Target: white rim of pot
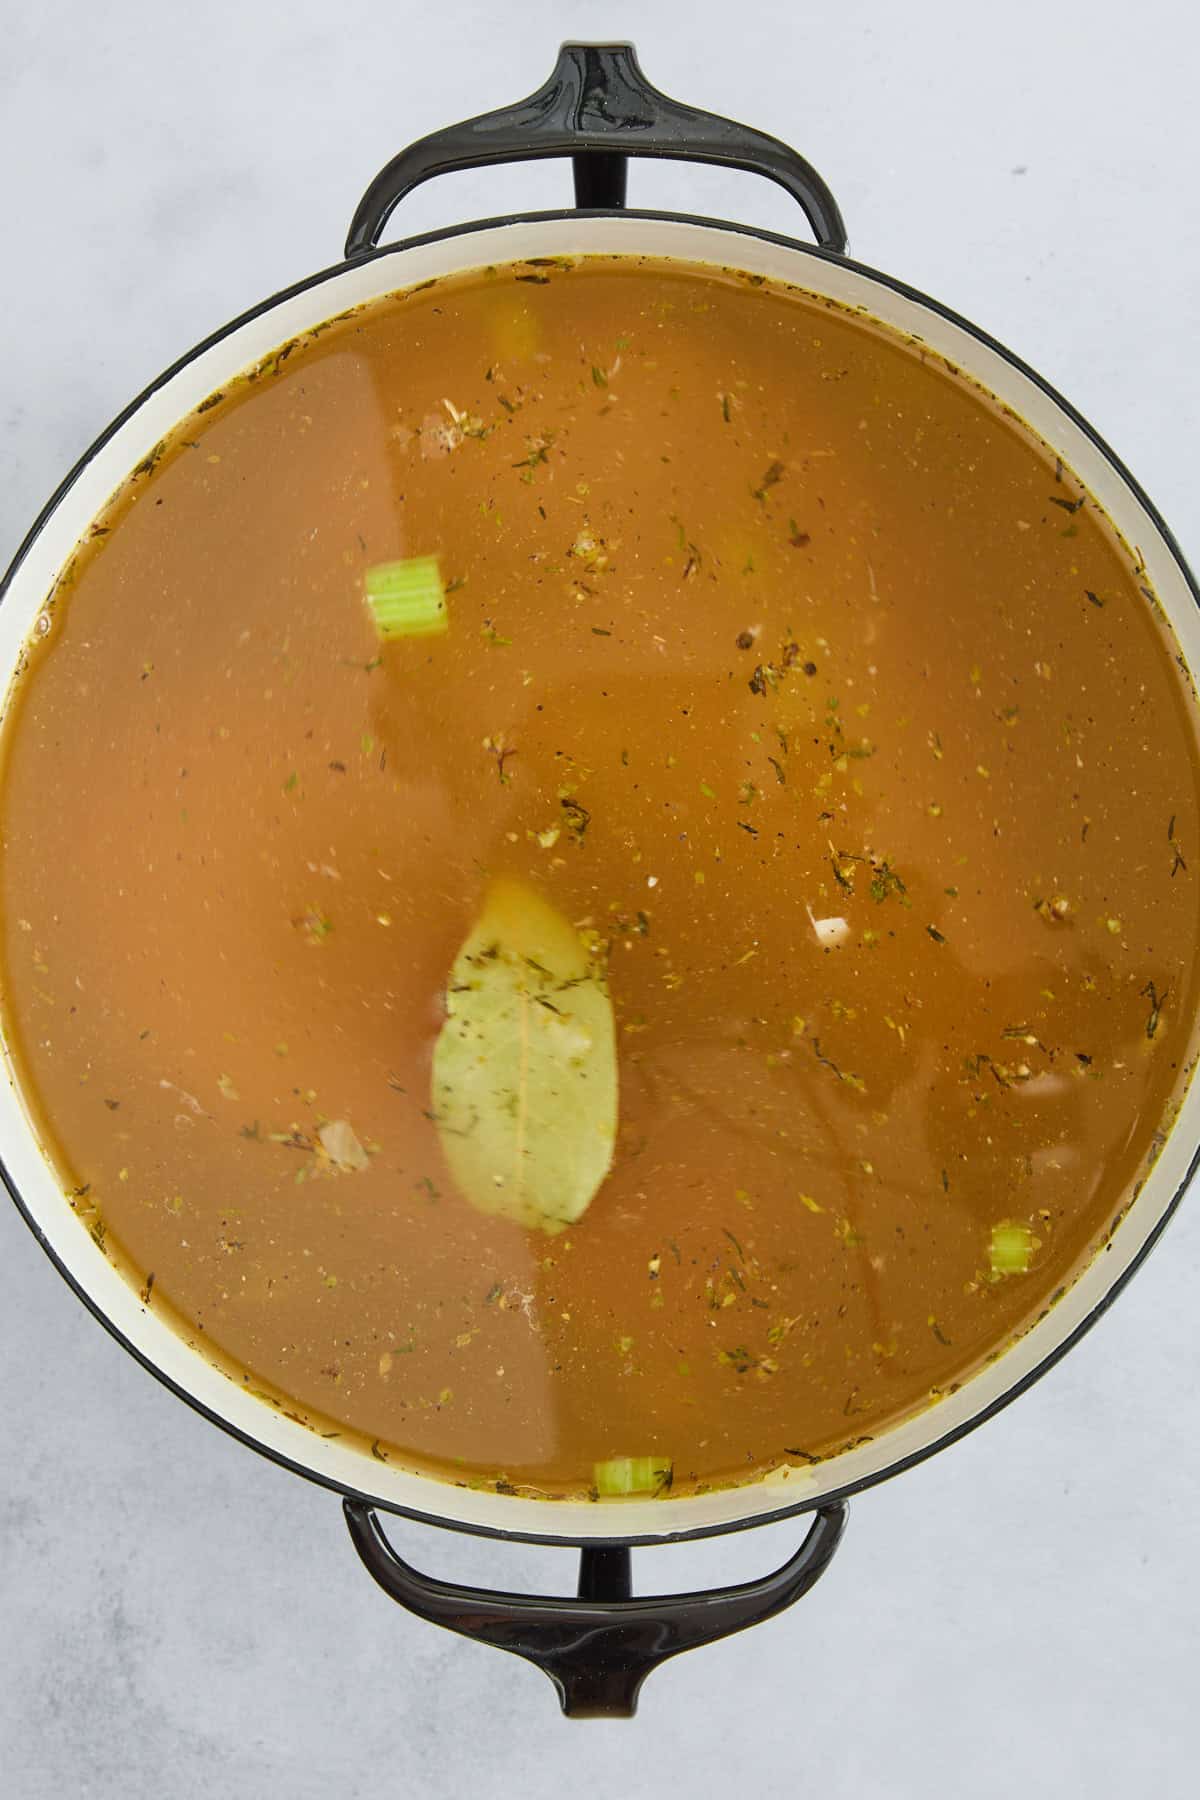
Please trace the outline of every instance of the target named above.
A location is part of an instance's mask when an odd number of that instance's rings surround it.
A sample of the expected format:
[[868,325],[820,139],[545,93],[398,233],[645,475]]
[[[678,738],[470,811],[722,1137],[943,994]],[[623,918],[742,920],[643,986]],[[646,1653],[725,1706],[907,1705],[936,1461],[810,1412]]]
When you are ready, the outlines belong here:
[[[460,1529],[539,1540],[651,1542],[728,1530],[797,1512],[872,1484],[945,1446],[1010,1400],[1061,1355],[1105,1307],[1153,1243],[1195,1169],[1200,1130],[1200,1081],[1186,1092],[1160,1155],[1116,1229],[1067,1292],[1019,1339],[938,1403],[815,1467],[785,1467],[745,1485],[704,1494],[601,1502],[539,1499],[467,1487],[371,1458],[364,1450],[321,1437],[250,1392],[156,1315],[92,1240],[69,1204],[21,1098],[4,1045],[6,1080],[0,1082],[0,1151],[7,1183],[40,1242],[85,1303],[142,1363],[209,1418],[273,1459],[332,1488],[387,1509]],[[201,344],[135,401],[88,453],[39,517],[9,573],[0,608],[0,686],[7,690],[38,612],[89,524],[127,475],[176,424],[211,393],[290,338],[361,302],[441,276],[537,256],[624,253],[731,267],[789,284],[862,311],[952,362],[1017,413],[1061,457],[1131,545],[1135,545],[1190,669],[1200,669],[1200,603],[1178,551],[1149,501],[1086,423],[1015,357],[970,325],[904,285],[845,259],[744,227],[647,213],[560,214],[516,218],[434,234],[331,269],[265,303]]]

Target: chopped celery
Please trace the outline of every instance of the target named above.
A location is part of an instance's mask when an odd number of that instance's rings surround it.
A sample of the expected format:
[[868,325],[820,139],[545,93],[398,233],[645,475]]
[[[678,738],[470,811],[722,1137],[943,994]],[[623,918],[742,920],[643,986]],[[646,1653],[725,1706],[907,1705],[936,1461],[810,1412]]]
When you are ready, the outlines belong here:
[[992,1273],[997,1276],[1028,1272],[1033,1245],[1032,1233],[1027,1225],[1012,1223],[1001,1223],[992,1228],[990,1244],[990,1262]]
[[380,638],[441,634],[449,628],[445,596],[436,557],[429,556],[398,560],[370,567],[365,574],[365,597]]
[[594,1483],[599,1496],[627,1496],[657,1493],[670,1485],[672,1470],[671,1461],[650,1455],[637,1457],[619,1457],[594,1464]]

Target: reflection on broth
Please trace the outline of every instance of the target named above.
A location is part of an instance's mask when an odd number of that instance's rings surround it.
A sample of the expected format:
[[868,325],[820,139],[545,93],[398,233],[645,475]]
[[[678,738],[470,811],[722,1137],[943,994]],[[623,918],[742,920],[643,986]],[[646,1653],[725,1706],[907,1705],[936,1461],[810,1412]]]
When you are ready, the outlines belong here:
[[[22,1084],[85,1223],[181,1328],[323,1430],[361,1434],[381,1457],[452,1477],[555,1493],[696,1489],[819,1458],[931,1402],[1038,1317],[1102,1239],[1154,1155],[1185,1078],[1197,982],[1200,781],[1193,696],[1136,563],[1067,469],[955,372],[862,318],[737,275],[627,258],[493,270],[376,303],[309,335],[200,408],[112,501],[51,604],[6,718],[2,807],[5,1028]],[[363,597],[369,571],[433,556],[439,563],[449,629],[380,641]]]

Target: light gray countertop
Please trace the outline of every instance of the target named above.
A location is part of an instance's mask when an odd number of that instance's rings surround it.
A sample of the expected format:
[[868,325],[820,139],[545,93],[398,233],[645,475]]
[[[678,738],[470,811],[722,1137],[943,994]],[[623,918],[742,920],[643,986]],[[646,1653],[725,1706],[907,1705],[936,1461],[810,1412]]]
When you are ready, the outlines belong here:
[[[0,1787],[6,1795],[313,1800],[504,1793],[553,1800],[570,1784],[612,1795],[813,1794],[839,1800],[1194,1794],[1195,1686],[1200,1663],[1199,1207],[1190,1202],[1112,1315],[1043,1383],[966,1442],[854,1504],[848,1541],[821,1586],[788,1616],[656,1674],[633,1725],[566,1725],[536,1671],[407,1618],[357,1568],[334,1498],[270,1466],[205,1424],[144,1374],[85,1314],[7,1203],[1,1209],[0,1393],[5,1427],[0,1472]],[[839,193],[856,254],[950,303],[1019,351],[1076,403],[1131,464],[1194,557],[1200,556],[1200,238],[1196,12],[1189,4],[911,4],[526,1],[520,8],[363,0],[170,4],[3,0],[0,10],[0,182],[5,249],[0,364],[0,562],[66,468],[130,395],[199,336],[268,293],[337,258],[350,212],[369,176],[408,138],[536,87],[563,36],[635,36],[648,74],[671,92],[773,130],[808,153]],[[396,1543],[439,1574],[496,1584],[571,1588],[570,1553],[499,1546],[399,1524]],[[549,164],[433,183],[405,205],[405,229],[564,200],[566,171]],[[659,166],[632,171],[635,201],[795,228],[788,200],[748,178]],[[635,1578],[652,1587],[704,1585],[764,1572],[790,1551],[800,1528],[781,1527],[635,1557]]]

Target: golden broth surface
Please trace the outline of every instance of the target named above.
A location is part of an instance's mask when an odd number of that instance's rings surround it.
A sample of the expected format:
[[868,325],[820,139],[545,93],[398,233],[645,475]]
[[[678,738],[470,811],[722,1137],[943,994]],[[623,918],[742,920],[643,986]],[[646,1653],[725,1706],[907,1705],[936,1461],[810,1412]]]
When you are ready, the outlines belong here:
[[[322,1430],[362,1434],[381,1456],[453,1477],[561,1493],[588,1491],[598,1460],[649,1455],[681,1492],[827,1454],[930,1402],[1035,1319],[1099,1243],[1143,1173],[1182,1081],[1197,990],[1199,794],[1195,704],[1133,558],[1074,479],[1020,424],[918,346],[807,296],[727,274],[638,258],[502,268],[376,302],[296,342],[197,411],[113,499],[47,610],[5,724],[0,875],[6,1030],[22,1083],[86,1224],[182,1328]],[[619,1056],[619,1129],[612,1169],[581,1220],[556,1237],[480,1213],[454,1186],[431,1114],[430,1068],[450,970],[494,876],[517,879],[606,945]],[[421,554],[439,557],[451,623],[446,635],[379,645],[362,594],[371,566]],[[326,1151],[330,1123],[348,1125],[367,1166],[345,1168]],[[993,1233],[1014,1227],[1030,1266],[997,1273]]]

